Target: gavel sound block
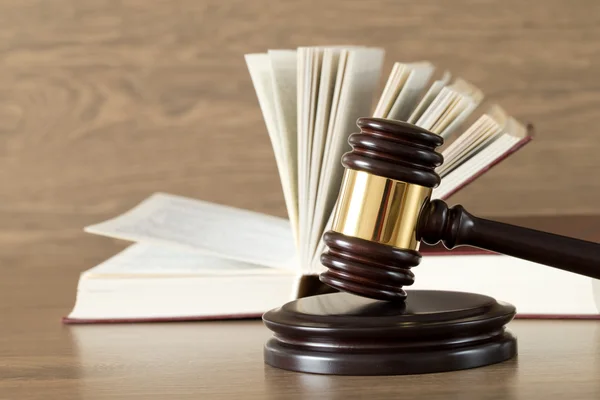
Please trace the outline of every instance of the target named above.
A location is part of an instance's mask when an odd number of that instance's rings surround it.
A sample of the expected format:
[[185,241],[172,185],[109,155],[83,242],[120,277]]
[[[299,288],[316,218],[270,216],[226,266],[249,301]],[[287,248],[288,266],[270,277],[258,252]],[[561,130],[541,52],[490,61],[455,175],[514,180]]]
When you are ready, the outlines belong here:
[[442,164],[443,158],[436,150],[442,143],[442,137],[410,124],[375,118],[362,118],[357,121],[361,131],[350,136],[351,151],[343,156],[342,163],[346,169],[335,210],[333,227],[323,238],[329,249],[321,256],[321,263],[328,268],[319,279],[338,292],[302,298],[265,313],[262,321],[275,333],[264,347],[265,362],[275,367],[302,372],[344,375],[379,375],[439,372],[479,367],[508,360],[517,355],[517,340],[504,327],[515,317],[515,306],[481,294],[447,291],[403,290],[414,282],[413,268],[420,263],[419,245],[443,243],[448,249],[466,245],[516,257],[595,278],[600,278],[600,244],[575,239],[474,217],[461,206],[449,207],[441,200],[430,200],[432,190],[441,181],[434,168]]

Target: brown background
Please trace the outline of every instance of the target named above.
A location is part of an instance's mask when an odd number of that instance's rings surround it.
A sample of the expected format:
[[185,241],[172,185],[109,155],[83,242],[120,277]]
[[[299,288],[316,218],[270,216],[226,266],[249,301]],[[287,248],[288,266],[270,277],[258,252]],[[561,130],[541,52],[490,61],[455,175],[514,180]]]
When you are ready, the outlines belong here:
[[[349,43],[382,46],[387,50],[385,75],[393,62],[427,59],[473,82],[522,121],[535,123],[538,136],[531,145],[452,199],[467,205],[472,212],[490,216],[541,214],[600,214],[599,145],[600,69],[600,1],[542,0],[333,1],[199,0],[176,1],[5,0],[0,3],[0,258],[4,274],[37,267],[40,282],[22,282],[24,288],[52,284],[52,280],[77,278],[75,274],[122,248],[123,244],[81,233],[84,226],[122,212],[155,191],[175,193],[282,215],[286,215],[270,145],[243,57],[244,53],[304,45]],[[71,301],[74,292],[57,294],[47,301]],[[36,296],[34,288],[27,296]]]

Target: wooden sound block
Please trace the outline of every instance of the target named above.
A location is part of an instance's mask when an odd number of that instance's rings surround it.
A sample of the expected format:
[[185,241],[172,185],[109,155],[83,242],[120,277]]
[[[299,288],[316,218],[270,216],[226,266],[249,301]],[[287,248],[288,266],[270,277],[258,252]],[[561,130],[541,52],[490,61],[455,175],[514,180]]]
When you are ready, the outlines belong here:
[[501,362],[514,357],[517,352],[516,339],[505,329],[505,325],[513,319],[516,311],[514,306],[480,294],[445,291],[433,291],[407,290],[407,299],[403,302],[390,302],[370,299],[344,292],[320,295],[298,299],[264,314],[263,320],[267,327],[275,333],[264,347],[264,358],[266,363],[277,368],[309,373],[344,375],[390,375],[440,372],[473,368]]

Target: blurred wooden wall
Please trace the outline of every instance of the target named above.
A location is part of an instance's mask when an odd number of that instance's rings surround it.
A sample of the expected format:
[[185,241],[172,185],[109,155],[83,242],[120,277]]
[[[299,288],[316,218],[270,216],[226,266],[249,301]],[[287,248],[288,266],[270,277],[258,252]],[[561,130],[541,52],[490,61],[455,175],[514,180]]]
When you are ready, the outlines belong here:
[[285,216],[285,209],[270,145],[243,57],[244,53],[299,46],[342,43],[384,46],[386,53],[386,75],[393,61],[428,60],[471,81],[521,120],[535,124],[538,136],[531,145],[452,199],[467,206],[471,211],[488,216],[543,214],[600,214],[600,68],[600,2],[593,0],[445,0],[427,1],[383,0],[277,1],[255,0],[5,0],[0,3],[0,259],[7,266],[42,264],[49,253],[86,267],[111,254],[118,245],[82,234],[81,227],[119,213],[156,191],[175,193]]

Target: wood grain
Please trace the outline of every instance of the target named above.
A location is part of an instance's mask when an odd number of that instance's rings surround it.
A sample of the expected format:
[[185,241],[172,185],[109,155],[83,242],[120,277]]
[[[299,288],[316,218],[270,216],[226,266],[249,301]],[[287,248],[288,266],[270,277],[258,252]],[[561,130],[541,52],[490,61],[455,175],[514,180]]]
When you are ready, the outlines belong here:
[[37,308],[24,307],[17,313],[2,313],[12,322],[0,324],[0,399],[102,399],[111,398],[130,399],[198,398],[223,399],[299,399],[310,398],[353,399],[417,398],[440,399],[523,399],[532,400],[554,398],[594,399],[600,397],[600,385],[597,378],[600,370],[600,325],[594,321],[542,321],[516,320],[508,326],[518,338],[519,354],[517,358],[504,363],[472,370],[424,375],[371,377],[343,377],[300,374],[272,368],[263,363],[262,348],[270,333],[259,321],[116,325],[61,326],[56,317],[62,308],[37,304]]
[[[426,59],[476,84],[518,118],[536,124],[537,136],[531,145],[452,199],[480,216],[497,216],[565,213],[587,215],[600,212],[598,109],[600,102],[600,3],[592,0],[507,0],[357,1],[127,0],[7,0],[0,2],[0,288],[0,310],[4,319],[0,327],[0,398],[163,397],[166,392],[192,398],[249,398],[360,397],[370,390],[375,397],[428,394],[430,398],[467,398],[469,389],[478,398],[541,398],[575,394],[574,398],[598,398],[598,325],[591,322],[515,322],[514,327],[522,342],[518,365],[504,365],[457,375],[391,378],[376,380],[306,376],[265,369],[260,362],[261,345],[268,333],[258,323],[178,324],[149,328],[138,326],[65,328],[59,321],[73,303],[78,273],[125,247],[124,243],[83,234],[82,227],[122,212],[155,191],[166,191],[284,216],[285,210],[272,152],[242,54],[302,45],[350,43],[384,46],[387,72],[393,61]],[[100,347],[91,359],[77,341],[83,336]]]
[[555,0],[517,1],[467,0],[418,2],[405,0],[272,2],[231,0],[127,0],[7,0],[0,3],[0,262],[3,270],[26,265],[31,258],[62,254],[51,268],[71,264],[78,272],[113,253],[123,245],[83,234],[82,227],[120,213],[157,190],[174,193],[285,216],[285,209],[272,151],[242,55],[267,49],[331,43],[352,43],[383,46],[387,53],[385,71],[393,61],[427,59],[480,86],[485,93],[519,118],[535,124],[538,135],[533,143],[450,200],[482,216],[549,214],[591,214],[600,212],[600,165],[596,110],[600,105],[600,3],[592,0]]
[[6,259],[6,251],[18,247],[24,252],[49,240],[51,252],[85,245],[88,252],[79,267],[112,254],[119,245],[86,237],[81,228],[122,212],[155,191],[171,192],[285,216],[285,208],[271,148],[242,55],[267,49],[331,43],[353,43],[385,47],[387,72],[394,61],[427,59],[475,83],[517,117],[536,125],[537,137],[532,144],[450,200],[462,203],[478,215],[589,214],[600,212],[599,146],[596,109],[600,106],[600,2],[556,0],[518,1],[467,0],[418,2],[404,0],[268,2],[264,1],[60,0],[8,0],[0,3],[0,214],[0,254],[6,267],[28,259]]
[[81,234],[81,227],[125,210],[154,191],[167,191],[285,216],[285,209],[271,148],[243,58],[245,53],[277,48],[328,43],[352,43],[383,46],[387,51],[385,72],[395,60],[427,59],[473,82],[522,120],[536,124],[536,141],[451,200],[465,204],[476,213],[488,215],[563,213],[586,214],[599,212],[600,180],[594,177],[600,168],[597,109],[600,105],[600,3],[592,0],[497,1],[469,0],[417,2],[402,0],[269,2],[265,1],[59,0],[10,0],[0,3],[0,218],[15,221],[1,231],[1,246],[37,242],[49,237],[73,239]]
[[[278,399],[329,398],[336,399],[387,398],[470,399],[487,400],[498,399],[531,400],[555,398],[594,399],[600,397],[600,323],[596,321],[515,320],[507,326],[518,339],[519,354],[517,359],[493,366],[465,371],[417,376],[363,377],[340,377],[297,374],[268,367],[263,364],[262,348],[271,333],[260,321],[233,321],[159,324],[81,325],[61,325],[61,318],[71,310],[75,297],[78,271],[100,260],[103,252],[114,251],[123,244],[99,238],[73,240],[67,235],[35,244],[41,236],[30,236],[31,246],[7,246],[0,255],[0,314],[3,318],[0,327],[0,399],[129,399],[171,398],[192,399]],[[525,223],[530,226],[589,240],[598,240],[598,219],[580,217],[564,220],[562,224],[551,223],[546,219],[503,219],[511,223]],[[31,227],[38,218],[18,218]],[[43,224],[59,223],[59,216],[54,219],[40,219]]]

